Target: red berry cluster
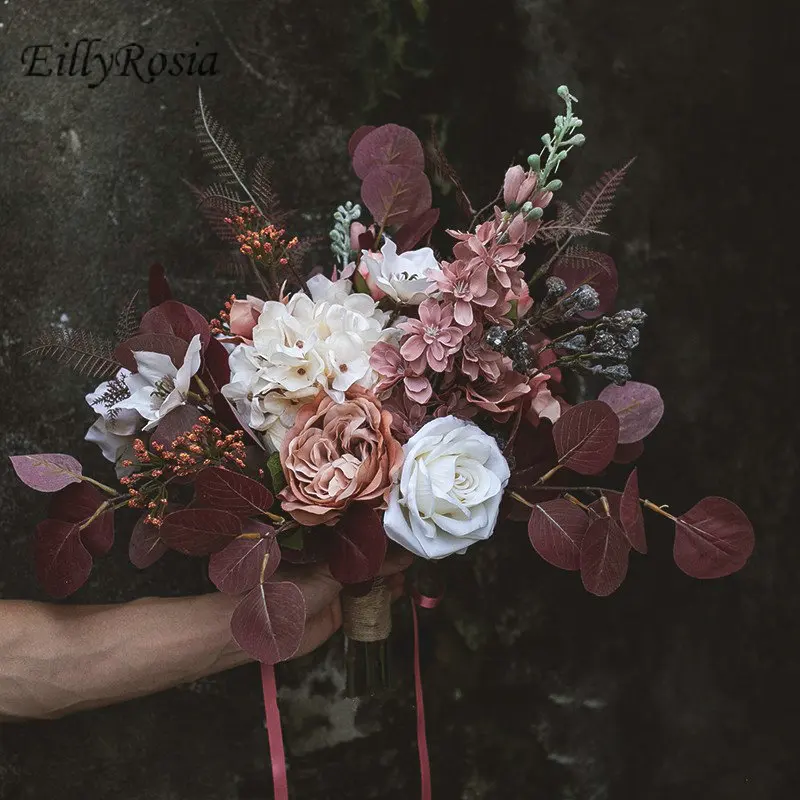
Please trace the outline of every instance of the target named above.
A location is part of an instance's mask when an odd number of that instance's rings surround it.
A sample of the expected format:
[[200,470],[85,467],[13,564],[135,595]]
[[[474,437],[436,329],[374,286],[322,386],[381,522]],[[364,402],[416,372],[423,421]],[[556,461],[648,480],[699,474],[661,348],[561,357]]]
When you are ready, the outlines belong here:
[[225,303],[223,309],[221,309],[216,317],[210,321],[210,330],[213,335],[229,335],[230,311],[234,301],[237,299],[235,294],[231,294]]
[[208,466],[221,465],[242,469],[246,468],[244,434],[241,429],[225,435],[207,416],[201,416],[191,430],[179,436],[168,446],[152,441],[149,448],[141,438],[134,440],[133,447],[136,461],[126,460],[121,463],[125,467],[135,467],[135,472],[119,480],[128,490],[128,506],[134,508],[145,508],[149,511],[144,521],[160,527],[167,504],[167,485],[173,478],[190,476]]
[[227,216],[224,221],[234,229],[235,237],[240,246],[240,251],[255,261],[272,266],[288,264],[288,253],[298,245],[297,236],[287,241],[283,238],[286,233],[284,229],[277,228],[273,225],[263,225],[263,217],[254,206],[245,206],[240,209],[240,214],[232,218]]

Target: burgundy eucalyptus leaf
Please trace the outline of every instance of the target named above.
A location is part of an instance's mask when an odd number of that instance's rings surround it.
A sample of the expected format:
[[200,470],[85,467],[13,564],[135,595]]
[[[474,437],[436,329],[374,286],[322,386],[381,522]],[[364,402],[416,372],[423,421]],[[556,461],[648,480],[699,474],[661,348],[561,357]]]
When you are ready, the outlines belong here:
[[188,343],[194,336],[199,334],[203,348],[207,346],[211,338],[209,322],[196,309],[174,300],[169,300],[147,311],[142,318],[140,325],[140,334],[159,334],[176,336]]
[[138,367],[133,352],[154,352],[168,355],[176,367],[180,367],[183,363],[188,346],[187,342],[175,335],[146,333],[132,337],[119,344],[114,351],[114,358],[121,364],[132,372],[137,371]]
[[431,231],[439,219],[440,213],[439,209],[431,208],[402,225],[394,236],[397,252],[401,253],[412,249]]
[[351,158],[352,158],[359,143],[370,133],[376,129],[376,126],[370,125],[365,125],[358,128],[351,136],[348,142],[348,152]]
[[150,307],[154,307],[166,301],[172,299],[172,293],[167,280],[164,268],[159,264],[152,264],[149,270],[148,291]]
[[598,292],[599,304],[596,310],[582,312],[580,316],[588,319],[599,317],[613,308],[618,288],[618,274],[612,258],[604,253],[579,249],[567,253],[557,261],[552,270],[553,275],[565,281],[568,292],[584,284],[592,287]]
[[401,225],[409,221],[430,208],[432,199],[430,183],[424,173],[412,167],[403,165],[377,167],[369,172],[362,184],[361,195],[363,201],[378,224],[382,226]]
[[231,630],[234,639],[243,650],[262,663],[273,664],[289,659],[295,654],[302,640],[305,627],[305,599],[299,587],[289,581],[261,584],[250,590],[234,610],[231,621]]
[[618,444],[615,451],[613,458],[614,463],[623,464],[631,463],[641,457],[644,451],[644,442],[640,440],[626,444]]
[[200,556],[211,554],[222,549],[242,532],[240,517],[227,511],[209,508],[186,508],[168,514],[164,519],[160,532],[163,542],[170,548],[187,555]]
[[580,570],[583,584],[587,591],[598,596],[607,596],[614,592],[621,584],[626,576],[629,562],[630,546],[619,525],[610,517],[596,519],[590,524],[582,541],[580,559]]
[[199,473],[195,483],[196,497],[202,504],[211,508],[222,509],[242,517],[248,517],[269,512],[274,502],[273,495],[264,485],[249,477],[218,466],[206,468]]
[[370,172],[379,167],[396,166],[408,167],[420,174],[424,168],[425,164],[423,147],[415,133],[409,129],[395,124],[386,124],[375,129],[362,136],[355,146],[352,156],[354,169],[359,178],[364,180]]
[[639,499],[639,491],[637,470],[633,469],[626,482],[619,506],[619,517],[622,529],[632,547],[640,553],[647,554],[647,549],[644,520],[642,509]]
[[191,432],[193,425],[197,424],[201,413],[197,407],[188,405],[182,405],[170,412],[159,422],[151,438],[150,443],[159,443],[168,449],[178,436]]
[[737,571],[743,567],[754,549],[754,531],[750,521],[742,510],[733,502],[724,498],[712,496],[705,498],[675,520],[676,530],[673,553],[675,561],[680,569],[692,577],[703,579],[723,577]]
[[[50,518],[72,523],[82,524],[90,519],[106,500],[105,496],[98,490],[89,484],[82,482],[67,486],[53,497],[48,512]],[[99,557],[108,553],[114,542],[114,513],[110,510],[104,512],[79,533],[82,542],[93,557]]]
[[87,581],[90,574],[93,562],[92,557],[82,541],[79,523],[53,519],[46,519],[38,524],[34,540],[35,572],[40,585],[54,598],[63,598],[73,593]]
[[[280,540],[282,559],[285,563],[294,564],[317,564],[327,562],[331,529],[327,527],[319,527],[310,529],[302,529],[301,534],[301,547],[286,546],[287,536]],[[293,538],[290,533],[288,539]]]
[[143,514],[135,524],[129,542],[129,558],[132,564],[139,569],[145,569],[158,561],[168,548],[161,538],[160,529],[156,526],[145,522],[146,514]]
[[654,386],[634,381],[629,381],[622,386],[612,385],[606,386],[599,394],[598,399],[612,408],[619,418],[619,445],[633,444],[644,438],[655,429],[664,412],[664,404],[659,392]]
[[586,475],[599,473],[610,463],[616,447],[619,429],[619,421],[616,415],[605,403],[598,401],[587,401],[572,407],[562,414],[553,427],[554,442],[560,464],[580,474]]
[[203,355],[203,366],[202,373],[206,383],[213,394],[218,393],[230,380],[229,354],[225,347],[219,340],[212,338],[209,343]]
[[40,453],[11,456],[10,460],[19,479],[29,487],[41,492],[58,492],[70,484],[81,482],[82,466],[76,459],[69,455],[50,453]]
[[537,504],[531,513],[528,525],[529,539],[536,552],[546,561],[554,566],[567,570],[578,570],[580,566],[581,543],[590,524],[590,520],[586,512],[568,500],[560,498]]
[[388,542],[380,515],[373,509],[364,503],[354,503],[342,518],[333,528],[329,553],[329,567],[334,578],[344,584],[353,584],[367,581],[377,575],[385,558]]
[[236,595],[244,593],[271,577],[282,559],[273,527],[253,520],[243,523],[243,534],[231,542],[222,550],[211,555],[209,562],[209,577],[216,587],[224,593]]

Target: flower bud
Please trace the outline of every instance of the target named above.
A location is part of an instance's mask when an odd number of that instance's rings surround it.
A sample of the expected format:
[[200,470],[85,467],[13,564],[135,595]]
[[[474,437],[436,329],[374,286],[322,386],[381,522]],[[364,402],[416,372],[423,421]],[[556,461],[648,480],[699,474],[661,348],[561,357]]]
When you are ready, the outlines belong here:
[[539,154],[533,154],[529,155],[527,161],[530,168],[535,171],[539,170],[541,164],[541,160]]

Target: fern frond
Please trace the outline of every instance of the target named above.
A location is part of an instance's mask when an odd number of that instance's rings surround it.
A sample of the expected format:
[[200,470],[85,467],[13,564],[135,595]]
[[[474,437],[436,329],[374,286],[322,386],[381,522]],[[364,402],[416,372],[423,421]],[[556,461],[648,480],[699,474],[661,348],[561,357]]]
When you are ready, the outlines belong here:
[[68,366],[80,374],[96,378],[107,378],[114,375],[122,366],[113,356],[115,343],[111,340],[82,329],[72,330],[52,329],[41,335],[36,346],[24,354],[41,360],[51,359]]
[[628,169],[635,159],[631,159],[620,168],[607,171],[594,185],[582,194],[576,206],[577,215],[580,219],[579,225],[586,228],[597,229],[612,208],[615,194]]
[[137,308],[138,289],[122,310],[117,321],[115,335],[117,342],[121,342],[135,335],[139,328],[141,316]]
[[427,151],[428,161],[438,181],[451,184],[456,191],[456,201],[460,211],[469,219],[476,213],[453,166],[449,162],[439,144],[433,124],[431,126],[431,144]]
[[221,123],[211,116],[206,107],[202,97],[202,92],[198,89],[198,106],[195,116],[195,126],[202,152],[222,182],[231,185],[241,184],[244,173],[244,158],[238,145]]
[[247,198],[242,198],[241,195],[223,183],[218,182],[210,185],[203,190],[199,191],[197,197],[199,205],[210,202],[214,202],[220,206],[227,205],[233,210],[237,211],[249,202]]
[[230,275],[236,278],[238,282],[242,282],[247,277],[249,264],[243,255],[236,253],[220,257],[215,263],[215,269],[224,274]]
[[257,159],[250,176],[250,185],[253,196],[258,200],[261,209],[269,223],[275,224],[278,220],[279,215],[278,206],[278,199],[269,179],[272,164],[266,156],[262,155]]
[[238,245],[235,237],[229,224],[224,221],[226,216],[230,216],[230,212],[218,206],[211,202],[202,202],[203,191],[186,180],[182,181],[188,186],[194,197],[202,214],[218,238],[227,244]]
[[610,263],[614,264],[611,258],[608,254],[581,247],[571,246],[566,249],[560,256],[556,264],[566,263],[569,266],[582,270],[588,276],[598,272],[606,272]]
[[124,380],[115,377],[110,379],[107,387],[104,393],[91,402],[93,406],[104,405],[108,410],[117,403],[130,397],[131,393],[130,389]]

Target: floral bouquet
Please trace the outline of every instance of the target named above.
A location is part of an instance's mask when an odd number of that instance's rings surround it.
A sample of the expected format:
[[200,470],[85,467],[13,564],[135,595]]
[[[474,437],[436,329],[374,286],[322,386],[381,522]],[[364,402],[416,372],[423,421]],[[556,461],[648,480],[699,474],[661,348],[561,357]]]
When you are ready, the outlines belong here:
[[[232,294],[213,320],[172,298],[163,270],[150,269],[150,309],[139,318],[133,302],[124,310],[115,340],[76,330],[50,332],[31,352],[54,357],[103,382],[85,398],[98,417],[86,435],[117,468],[115,485],[88,477],[74,457],[58,454],[14,455],[16,473],[29,487],[53,494],[48,517],[35,531],[37,578],[55,598],[71,594],[87,580],[94,560],[112,547],[114,512],[127,507],[143,511],[129,541],[130,560],[143,569],[169,549],[208,559],[208,575],[219,591],[242,596],[231,621],[232,637],[253,657],[267,666],[292,657],[303,635],[304,601],[297,585],[274,576],[279,563],[323,563],[344,586],[343,613],[352,693],[384,682],[387,664],[384,643],[391,629],[390,594],[378,576],[391,540],[429,563],[459,553],[505,529],[500,519],[526,519],[532,549],[556,568],[579,571],[585,589],[598,596],[615,592],[627,573],[630,551],[647,552],[643,508],[669,518],[675,525],[674,560],[685,573],[698,578],[722,577],[742,568],[754,547],[753,529],[744,513],[730,500],[709,496],[679,515],[639,496],[636,468],[631,470],[621,490],[607,487],[602,475],[609,465],[632,463],[664,411],[657,388],[630,380],[628,363],[646,316],[639,308],[614,310],[618,276],[611,257],[578,243],[597,235],[628,165],[607,173],[572,205],[553,201],[563,184],[556,176],[563,159],[585,141],[569,90],[557,89],[565,108],[526,165],[509,167],[496,198],[477,211],[435,140],[426,149],[411,130],[394,124],[358,128],[348,145],[369,219],[362,219],[362,205],[348,202],[334,211],[329,264],[307,271],[304,244],[287,233],[262,159],[247,173],[239,147],[199,100],[196,130],[218,180],[197,193],[198,204],[235,252],[236,263],[257,294]],[[465,228],[451,231],[452,253],[436,253],[429,245],[438,217],[426,168],[451,185]],[[439,590],[415,585],[415,601],[433,603]]]

